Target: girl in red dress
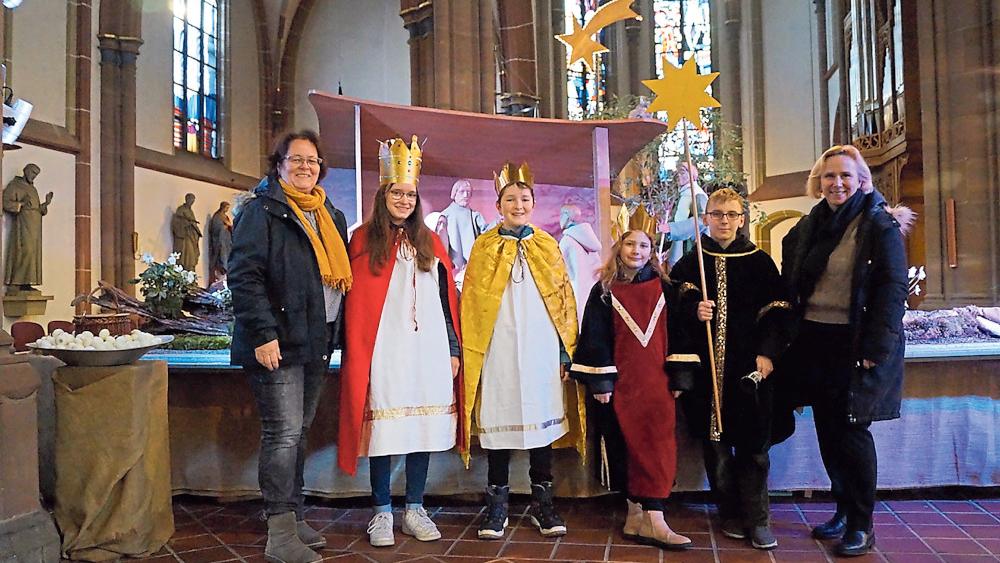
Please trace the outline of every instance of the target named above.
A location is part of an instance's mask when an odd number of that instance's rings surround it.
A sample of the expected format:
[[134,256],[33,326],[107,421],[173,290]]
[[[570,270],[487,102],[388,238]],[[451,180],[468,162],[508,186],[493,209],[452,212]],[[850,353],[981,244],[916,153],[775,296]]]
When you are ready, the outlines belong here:
[[671,307],[667,306],[676,292],[652,254],[652,238],[643,230],[628,230],[615,245],[588,298],[571,373],[572,377],[587,384],[589,392],[598,403],[599,418],[603,418],[607,445],[617,441],[609,434],[619,434],[624,443],[623,451],[613,463],[625,465],[628,512],[623,532],[627,538],[666,549],[685,549],[691,546],[691,539],[671,531],[664,518],[665,499],[670,495],[676,472],[675,397],[690,386],[699,358],[693,354],[682,354],[681,335],[670,329]]

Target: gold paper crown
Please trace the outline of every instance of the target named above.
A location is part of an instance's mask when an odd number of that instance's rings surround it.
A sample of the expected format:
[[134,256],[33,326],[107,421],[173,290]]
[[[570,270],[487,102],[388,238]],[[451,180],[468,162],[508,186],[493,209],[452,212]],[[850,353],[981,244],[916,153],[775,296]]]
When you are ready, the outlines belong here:
[[506,162],[499,173],[494,172],[495,189],[498,196],[507,187],[514,183],[521,183],[533,188],[533,175],[526,162],[522,163],[520,167],[515,169],[512,163]]
[[617,219],[614,226],[616,230],[615,237],[620,238],[626,233],[633,230],[643,231],[653,239],[656,235],[656,221],[648,212],[644,204],[639,204],[635,210],[630,213],[627,204],[621,206]]
[[400,138],[391,139],[380,143],[379,156],[380,178],[380,186],[396,183],[410,183],[416,185],[419,180],[422,158],[422,153],[416,135],[412,135],[411,147],[407,147],[404,141]]

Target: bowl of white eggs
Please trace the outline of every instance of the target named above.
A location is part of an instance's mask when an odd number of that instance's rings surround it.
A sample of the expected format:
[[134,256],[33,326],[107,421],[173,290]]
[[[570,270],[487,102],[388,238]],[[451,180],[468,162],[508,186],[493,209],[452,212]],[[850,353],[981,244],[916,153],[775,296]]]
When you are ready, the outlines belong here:
[[79,334],[69,333],[57,328],[53,333],[26,345],[38,353],[54,356],[68,365],[75,366],[112,366],[129,364],[136,361],[147,352],[172,341],[174,337],[169,335],[155,335],[136,330],[126,335],[112,335],[106,328],[96,335],[89,331],[84,331]]

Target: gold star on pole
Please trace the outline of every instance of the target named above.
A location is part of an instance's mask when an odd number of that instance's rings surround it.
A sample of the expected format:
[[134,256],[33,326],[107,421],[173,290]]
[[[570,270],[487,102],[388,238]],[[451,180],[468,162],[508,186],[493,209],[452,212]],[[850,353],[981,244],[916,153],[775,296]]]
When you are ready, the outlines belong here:
[[656,96],[648,108],[648,112],[667,111],[668,127],[672,130],[680,120],[685,118],[695,124],[701,124],[700,109],[704,107],[721,107],[721,103],[705,91],[711,83],[718,77],[719,73],[715,72],[699,75],[693,58],[689,58],[680,69],[664,60],[663,68],[664,76],[660,79],[642,81],[644,85],[653,91]]
[[597,67],[597,55],[610,50],[592,38],[603,28],[615,22],[631,18],[642,19],[640,15],[629,7],[634,0],[614,0],[599,7],[590,20],[583,27],[573,18],[573,32],[568,34],[558,34],[554,37],[570,49],[570,59],[567,66],[571,66],[582,61],[592,73]]

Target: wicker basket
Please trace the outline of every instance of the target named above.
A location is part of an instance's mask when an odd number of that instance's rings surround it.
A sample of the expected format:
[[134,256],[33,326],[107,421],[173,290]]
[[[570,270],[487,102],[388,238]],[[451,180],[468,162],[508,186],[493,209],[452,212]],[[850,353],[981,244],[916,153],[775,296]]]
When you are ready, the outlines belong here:
[[[106,329],[114,336],[125,335],[129,334],[133,328],[129,313],[104,313],[102,314],[92,314],[74,315],[74,322],[77,334],[87,330],[94,334],[99,334],[101,330]],[[91,291],[83,300],[89,308],[91,304],[91,300],[95,293],[101,289],[99,285]],[[115,299],[115,310],[120,310],[120,303],[117,295],[113,294]]]

